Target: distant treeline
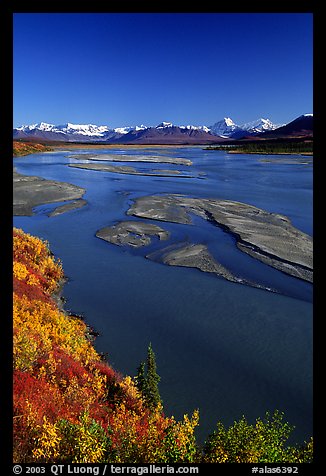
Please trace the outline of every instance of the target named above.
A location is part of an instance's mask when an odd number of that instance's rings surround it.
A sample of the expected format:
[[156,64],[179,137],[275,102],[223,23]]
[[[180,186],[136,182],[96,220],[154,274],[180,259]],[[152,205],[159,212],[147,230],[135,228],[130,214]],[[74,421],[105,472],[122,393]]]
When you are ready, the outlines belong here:
[[305,141],[292,141],[255,141],[243,143],[233,143],[223,144],[215,146],[210,146],[204,149],[207,150],[225,150],[232,153],[246,153],[273,154],[313,154],[313,140]]

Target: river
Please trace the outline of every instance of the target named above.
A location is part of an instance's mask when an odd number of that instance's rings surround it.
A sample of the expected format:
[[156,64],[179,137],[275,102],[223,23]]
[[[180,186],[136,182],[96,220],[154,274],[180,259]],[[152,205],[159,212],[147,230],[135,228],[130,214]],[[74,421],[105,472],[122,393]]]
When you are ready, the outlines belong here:
[[174,240],[206,244],[213,255],[236,274],[277,291],[273,292],[227,281],[222,278],[194,269],[168,266],[144,258],[150,250],[167,245],[155,240],[146,250],[115,246],[96,237],[96,230],[127,219],[125,214],[135,198],[146,195],[176,193],[197,197],[235,200],[287,216],[295,227],[312,236],[312,157],[229,154],[224,151],[204,150],[200,147],[182,147],[131,149],[119,147],[96,150],[96,154],[140,154],[191,159],[193,166],[133,162],[131,166],[144,173],[150,170],[178,170],[193,177],[133,175],[73,168],[66,165],[78,163],[73,155],[90,153],[89,149],[55,151],[13,159],[19,173],[72,183],[87,189],[84,198],[88,203],[83,208],[52,217],[47,214],[59,204],[37,206],[33,217],[14,217],[14,225],[49,241],[54,254],[61,259],[68,279],[63,292],[67,302],[65,307],[84,316],[86,321],[99,332],[95,345],[98,351],[107,354],[110,364],[123,374],[134,375],[140,362],[145,359],[148,343],[152,343],[161,380],[159,386],[166,414],[179,418],[199,407],[200,413],[199,440],[203,441],[219,421],[229,426],[243,415],[251,422],[274,409],[284,411],[286,420],[296,427],[291,438],[292,443],[301,443],[312,434],[312,285],[287,275],[256,260],[237,249],[233,237],[197,216],[191,225],[150,221],[171,232]]

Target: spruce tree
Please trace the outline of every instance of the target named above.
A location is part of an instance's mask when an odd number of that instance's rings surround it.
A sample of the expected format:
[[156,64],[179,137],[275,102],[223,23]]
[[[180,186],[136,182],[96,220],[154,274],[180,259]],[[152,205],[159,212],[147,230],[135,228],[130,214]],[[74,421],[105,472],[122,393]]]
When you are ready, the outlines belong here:
[[156,366],[156,360],[154,352],[150,343],[147,350],[146,371],[145,370],[145,364],[143,361],[140,365],[137,370],[136,383],[138,389],[142,394],[145,401],[147,407],[152,411],[156,409],[158,405],[162,402],[159,392],[158,385],[160,378],[157,373]]
[[160,378],[156,370],[156,360],[154,352],[150,343],[148,347],[147,358],[147,364],[146,387],[146,399],[148,407],[153,410],[157,407],[160,402],[161,404],[161,398],[159,392],[158,385]]
[[143,394],[145,390],[146,384],[145,366],[145,362],[141,362],[138,368],[137,369],[136,384],[139,391]]

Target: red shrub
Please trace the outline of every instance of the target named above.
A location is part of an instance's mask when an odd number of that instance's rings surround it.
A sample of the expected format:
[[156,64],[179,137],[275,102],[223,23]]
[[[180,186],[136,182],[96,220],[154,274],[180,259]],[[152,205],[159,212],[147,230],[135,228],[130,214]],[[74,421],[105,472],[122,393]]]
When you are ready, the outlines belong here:
[[92,367],[100,372],[100,374],[106,376],[108,385],[112,383],[116,383],[121,381],[122,379],[121,375],[119,374],[111,367],[107,363],[102,361],[103,362],[98,362],[92,363]]
[[[21,418],[23,417],[28,418],[35,424],[42,424],[44,415],[49,421],[54,422],[59,418],[63,418],[67,417],[69,413],[64,406],[62,397],[55,386],[48,382],[43,378],[37,378],[26,372],[20,371],[15,371],[13,378],[13,401],[14,415]],[[17,437],[20,435],[14,435]]]
[[55,306],[52,298],[42,290],[42,288],[36,285],[31,285],[14,277],[13,280],[13,289],[17,296],[21,297],[24,295],[30,300],[41,300],[53,305],[54,308]]

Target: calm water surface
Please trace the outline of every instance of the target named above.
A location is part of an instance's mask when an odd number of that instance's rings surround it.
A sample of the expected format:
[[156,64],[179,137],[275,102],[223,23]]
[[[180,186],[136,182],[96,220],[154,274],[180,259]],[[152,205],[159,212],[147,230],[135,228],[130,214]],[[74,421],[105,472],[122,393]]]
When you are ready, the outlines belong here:
[[143,154],[190,158],[194,162],[191,167],[166,164],[132,163],[137,170],[172,169],[193,173],[195,178],[133,176],[71,168],[65,164],[78,162],[71,155],[91,152],[87,150],[38,154],[13,160],[18,172],[73,183],[86,189],[84,197],[89,203],[84,208],[50,218],[47,214],[59,204],[36,206],[34,217],[14,217],[14,225],[49,241],[53,252],[62,259],[65,272],[69,279],[63,291],[67,301],[66,308],[81,314],[100,334],[96,341],[98,351],[107,353],[112,366],[124,374],[135,375],[138,365],[146,356],[147,345],[151,342],[157,357],[158,371],[161,377],[160,388],[166,414],[179,418],[199,407],[200,414],[199,440],[203,441],[219,420],[228,426],[244,414],[250,422],[275,409],[284,410],[287,421],[296,426],[291,442],[300,442],[312,435],[312,286],[273,269],[239,251],[230,235],[196,216],[193,226],[155,222],[171,232],[172,240],[205,243],[216,258],[236,274],[274,289],[277,293],[229,282],[194,269],[167,266],[144,259],[144,254],[168,243],[155,241],[148,247],[138,251],[117,247],[95,237],[95,231],[127,218],[125,214],[135,197],[163,193],[181,193],[196,197],[220,198],[245,202],[269,211],[287,215],[297,228],[312,236],[312,159],[293,156],[232,155],[221,151],[205,151],[198,147],[133,150],[124,149],[96,150],[96,154],[106,153]]

